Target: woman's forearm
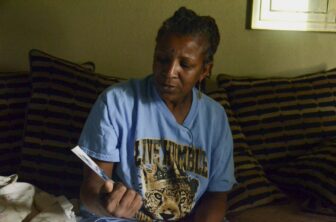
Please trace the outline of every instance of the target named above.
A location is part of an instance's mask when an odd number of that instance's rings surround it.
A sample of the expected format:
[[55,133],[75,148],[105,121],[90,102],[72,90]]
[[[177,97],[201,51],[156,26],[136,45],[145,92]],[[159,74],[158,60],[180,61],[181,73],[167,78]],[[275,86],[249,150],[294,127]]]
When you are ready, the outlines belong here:
[[[103,208],[101,204],[100,197],[100,190],[104,183],[96,174],[92,170],[85,166],[84,169],[84,176],[80,191],[80,199],[82,203],[90,212],[95,214],[98,215],[106,215],[106,211]],[[113,168],[113,164],[106,164],[102,162],[98,161],[95,162],[105,171],[105,173],[109,176],[111,176],[111,173]]]
[[227,193],[223,192],[208,192],[203,195],[203,196],[199,203],[194,210],[194,213],[192,221],[199,222],[222,222],[224,219],[226,213],[227,203]]
[[82,186],[81,189],[80,196],[80,200],[83,205],[92,213],[98,215],[102,215],[101,205],[100,204],[98,200],[98,194],[94,193],[92,190]]

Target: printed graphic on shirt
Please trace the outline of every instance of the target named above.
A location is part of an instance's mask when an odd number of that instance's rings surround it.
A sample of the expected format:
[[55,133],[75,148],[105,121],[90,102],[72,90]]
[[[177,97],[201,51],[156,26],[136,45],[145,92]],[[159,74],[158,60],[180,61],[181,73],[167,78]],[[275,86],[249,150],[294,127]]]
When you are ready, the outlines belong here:
[[207,159],[204,151],[190,146],[180,145],[168,140],[146,139],[136,141],[135,148],[135,157],[136,165],[140,168],[141,180],[141,187],[144,197],[144,212],[153,219],[164,220],[177,220],[182,218],[189,213],[195,204],[195,196],[199,186],[199,182],[197,178],[192,178],[187,172],[193,172],[202,176],[207,177],[208,170],[207,163]]

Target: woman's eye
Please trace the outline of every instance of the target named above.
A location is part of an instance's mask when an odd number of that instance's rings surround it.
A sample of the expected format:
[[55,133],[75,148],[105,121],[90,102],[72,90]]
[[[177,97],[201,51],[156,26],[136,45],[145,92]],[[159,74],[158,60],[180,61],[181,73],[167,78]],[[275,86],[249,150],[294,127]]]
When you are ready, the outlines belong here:
[[191,66],[189,63],[183,62],[182,61],[181,66],[184,68],[190,68]]

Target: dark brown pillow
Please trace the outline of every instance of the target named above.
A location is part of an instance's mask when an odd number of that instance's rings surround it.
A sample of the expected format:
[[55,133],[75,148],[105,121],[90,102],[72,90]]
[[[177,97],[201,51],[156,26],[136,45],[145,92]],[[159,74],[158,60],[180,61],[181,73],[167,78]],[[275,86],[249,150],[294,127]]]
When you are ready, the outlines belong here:
[[246,137],[246,141],[256,158],[261,164],[266,169],[291,160],[300,156],[316,144],[327,138],[336,134],[336,69],[331,71],[305,75],[289,78],[262,78],[236,77],[224,74],[219,75],[217,80],[219,87],[226,90],[231,107],[241,127],[242,131]]
[[78,158],[71,153],[70,149],[76,145],[87,116],[98,95],[103,90],[110,85],[120,82],[122,79],[115,77],[109,77],[94,73],[82,66],[47,54],[37,50],[32,50],[29,55],[32,80],[32,93],[26,117],[26,122],[22,152],[22,161],[19,173],[19,179],[31,183],[48,192],[58,195],[65,195],[70,198],[79,196],[79,188],[82,177],[82,164]]
[[232,110],[228,101],[226,92],[222,88],[208,93],[208,95],[221,104],[224,108],[227,114],[229,120],[234,142],[234,153],[235,175],[238,184],[235,185],[228,195],[228,213],[232,213],[278,201],[282,201],[286,200],[286,196],[272,183],[267,179],[263,170],[263,169],[253,155],[246,142],[246,139]]
[[0,132],[1,130],[0,139],[0,175],[5,176],[16,173],[20,163],[20,155],[23,139],[22,141],[24,126],[25,114],[28,102],[30,98],[31,84],[30,76],[28,72],[17,72],[13,73],[0,73]]

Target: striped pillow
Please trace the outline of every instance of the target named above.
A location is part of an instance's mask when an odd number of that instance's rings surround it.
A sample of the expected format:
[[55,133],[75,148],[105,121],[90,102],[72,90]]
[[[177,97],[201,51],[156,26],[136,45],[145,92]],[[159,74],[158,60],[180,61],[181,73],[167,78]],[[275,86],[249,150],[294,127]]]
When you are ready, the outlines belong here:
[[238,122],[233,113],[227,98],[226,91],[218,89],[207,94],[222,105],[225,109],[229,120],[234,142],[234,154],[235,174],[238,184],[228,193],[228,213],[232,213],[251,208],[267,204],[276,201],[285,200],[285,195],[279,191],[279,189],[270,182],[266,177],[262,168],[251,152],[245,141],[245,137],[241,130]]
[[0,73],[0,132],[1,130],[0,139],[0,175],[9,175],[17,172],[20,161],[20,155],[22,143],[22,139],[24,126],[25,112],[30,97],[31,87],[30,76],[28,72],[18,72],[14,73]]
[[297,193],[301,193],[305,200],[303,204],[303,209],[317,213],[328,214],[336,216],[336,136],[334,139],[328,140],[316,146],[311,151],[289,163],[285,164],[280,168],[273,169],[270,174],[271,179],[283,188]]
[[27,113],[23,147],[22,150],[22,161],[19,173],[21,180],[30,182],[48,192],[58,195],[63,194],[70,198],[78,196],[82,175],[82,163],[69,150],[76,145],[83,125],[90,110],[99,93],[108,86],[122,80],[120,78],[108,77],[93,73],[79,65],[52,56],[37,50],[30,51],[30,63],[32,78],[32,94]]
[[217,80],[220,88],[225,88],[227,92],[232,109],[235,114],[246,137],[246,141],[257,159],[265,169],[290,160],[304,154],[313,145],[318,143],[325,138],[336,134],[336,69],[331,71],[299,76],[291,78],[255,78],[235,77],[223,74],[219,75]]

